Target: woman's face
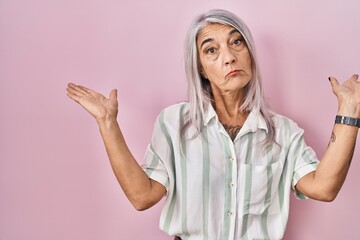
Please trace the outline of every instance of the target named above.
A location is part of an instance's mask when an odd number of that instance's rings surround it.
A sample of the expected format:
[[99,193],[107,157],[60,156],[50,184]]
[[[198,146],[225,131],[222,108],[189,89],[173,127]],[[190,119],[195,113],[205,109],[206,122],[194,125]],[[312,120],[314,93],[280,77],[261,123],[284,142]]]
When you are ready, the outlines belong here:
[[248,84],[252,77],[252,64],[251,57],[244,39],[240,33],[234,28],[228,25],[218,24],[208,24],[199,32],[197,42],[198,55],[200,64],[200,72],[202,76],[209,80],[212,88],[213,92],[218,90],[222,92],[232,92],[241,90]]

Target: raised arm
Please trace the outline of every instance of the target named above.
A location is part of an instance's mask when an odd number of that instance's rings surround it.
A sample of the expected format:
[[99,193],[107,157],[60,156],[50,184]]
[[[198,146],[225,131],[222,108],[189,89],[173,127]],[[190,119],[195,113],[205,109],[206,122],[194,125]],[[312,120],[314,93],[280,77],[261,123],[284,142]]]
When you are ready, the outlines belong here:
[[[299,180],[296,186],[295,186],[298,191],[313,199],[324,201],[330,201],[334,200],[341,188],[345,180],[352,158],[355,146],[358,131],[358,127],[341,124],[335,124],[332,133],[328,147],[316,171],[309,173]],[[358,82],[358,75],[355,74],[341,85],[334,77],[329,78],[334,93],[338,99],[338,115],[356,118],[360,118],[360,82]]]
[[156,204],[164,195],[166,191],[163,185],[149,178],[135,159],[128,148],[117,121],[118,105],[116,89],[111,91],[109,98],[107,98],[101,94],[88,88],[70,83],[67,89],[67,96],[69,97],[86,109],[96,120],[98,124],[112,168],[118,181],[127,197],[135,208],[138,210],[144,210]]

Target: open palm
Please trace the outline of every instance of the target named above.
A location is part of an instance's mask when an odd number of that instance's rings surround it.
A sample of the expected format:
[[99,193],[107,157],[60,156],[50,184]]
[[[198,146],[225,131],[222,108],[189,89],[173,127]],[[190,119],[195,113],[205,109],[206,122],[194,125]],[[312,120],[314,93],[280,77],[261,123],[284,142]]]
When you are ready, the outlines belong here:
[[69,97],[86,109],[97,121],[102,120],[109,118],[116,118],[118,111],[117,91],[115,89],[110,92],[109,98],[107,98],[103,95],[95,91],[85,87],[71,83],[69,83],[67,90],[68,91],[67,96]]

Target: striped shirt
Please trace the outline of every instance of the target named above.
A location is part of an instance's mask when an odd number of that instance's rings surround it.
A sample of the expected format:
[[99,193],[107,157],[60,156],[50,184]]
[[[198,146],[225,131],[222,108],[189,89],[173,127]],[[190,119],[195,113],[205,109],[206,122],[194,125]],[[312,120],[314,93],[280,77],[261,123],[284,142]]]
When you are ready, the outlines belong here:
[[166,108],[159,115],[155,123],[152,139],[148,147],[142,167],[150,178],[164,185],[167,191],[165,204],[160,217],[160,228],[169,235],[176,235],[184,239],[194,240],[215,239],[223,240],[232,239],[282,239],[287,224],[289,209],[290,193],[291,189],[299,199],[306,199],[304,195],[295,191],[294,187],[300,178],[317,168],[318,162],[315,152],[305,144],[302,130],[291,119],[275,114],[273,117],[276,128],[276,142],[265,149],[262,148],[261,141],[265,139],[268,130],[264,119],[258,110],[251,111],[236,138],[233,142],[219,121],[214,109],[210,106],[206,113],[203,130],[200,135],[191,139],[196,130],[192,126],[187,129],[183,138],[179,137],[184,118],[189,110],[189,103],[179,103]]

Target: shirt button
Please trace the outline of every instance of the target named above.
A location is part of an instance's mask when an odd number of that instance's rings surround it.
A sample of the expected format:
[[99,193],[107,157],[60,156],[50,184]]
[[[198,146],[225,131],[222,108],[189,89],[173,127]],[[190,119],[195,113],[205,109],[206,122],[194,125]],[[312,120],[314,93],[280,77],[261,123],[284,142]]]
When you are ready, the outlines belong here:
[[229,160],[233,161],[234,159],[234,158],[230,156],[229,159]]
[[228,211],[228,213],[227,213],[229,217],[232,215],[232,211]]
[[229,185],[230,189],[232,187],[234,187],[234,183],[230,182]]

